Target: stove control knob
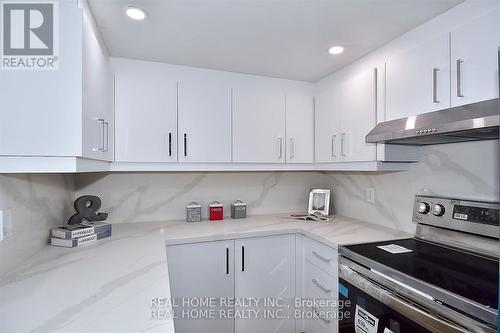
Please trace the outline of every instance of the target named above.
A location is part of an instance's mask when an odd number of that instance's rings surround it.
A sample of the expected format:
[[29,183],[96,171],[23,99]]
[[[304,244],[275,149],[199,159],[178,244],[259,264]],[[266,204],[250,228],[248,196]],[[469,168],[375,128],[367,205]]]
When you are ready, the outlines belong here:
[[430,208],[429,204],[425,202],[421,202],[418,207],[418,212],[422,214],[426,214],[429,213],[430,209]]
[[435,204],[433,210],[433,215],[437,216],[441,216],[444,215],[445,211],[445,207],[444,206],[440,204]]

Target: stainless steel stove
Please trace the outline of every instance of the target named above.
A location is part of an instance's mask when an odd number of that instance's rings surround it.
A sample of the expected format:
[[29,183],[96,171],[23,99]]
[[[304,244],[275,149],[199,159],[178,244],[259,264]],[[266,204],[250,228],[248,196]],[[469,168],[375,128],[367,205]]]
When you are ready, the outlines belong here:
[[496,332],[498,317],[499,259],[500,252],[499,233],[499,203],[424,196],[416,196],[414,205],[413,220],[417,225],[417,232],[414,238],[341,247],[339,251],[339,300],[351,301],[351,306],[343,309],[351,315],[340,320],[340,332],[394,333],[423,332]]

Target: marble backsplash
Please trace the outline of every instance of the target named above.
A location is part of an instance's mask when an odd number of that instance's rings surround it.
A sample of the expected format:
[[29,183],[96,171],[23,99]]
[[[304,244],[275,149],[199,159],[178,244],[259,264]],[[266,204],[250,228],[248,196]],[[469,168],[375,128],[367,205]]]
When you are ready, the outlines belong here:
[[[329,185],[334,191],[334,199],[336,212],[343,215],[379,224],[409,232],[414,232],[416,226],[411,222],[414,194],[433,194],[461,198],[491,201],[499,201],[499,149],[498,140],[487,141],[437,145],[422,147],[422,157],[420,162],[411,165],[410,171],[385,173],[332,173],[328,175],[330,180]],[[366,191],[369,187],[375,189],[375,203],[367,203],[366,198]]]
[[73,211],[72,205],[74,190],[74,175],[39,175],[23,174],[21,175],[0,175],[0,208],[4,213],[6,237],[0,244],[0,273],[8,270],[19,262],[27,259],[43,247],[47,245],[50,228],[64,224]]
[[[240,198],[248,203],[248,214],[284,213],[306,211],[309,188],[332,188],[335,213],[413,233],[415,226],[411,221],[414,195],[424,193],[485,200],[499,200],[499,157],[498,140],[422,147],[422,158],[420,162],[412,164],[409,171],[384,173],[339,172],[331,173],[308,172],[178,173],[127,173],[105,174],[81,174],[76,176],[76,195],[93,194],[100,196],[103,202],[102,210],[110,213],[110,221],[115,223],[153,221],[185,218],[185,205],[192,200],[203,204],[202,214],[206,217],[208,203],[214,199],[225,203],[225,216],[229,215],[229,202]],[[366,199],[366,191],[369,187],[375,189],[375,203],[369,203]]]
[[[412,164],[409,171],[384,173],[341,172],[337,173],[302,172],[153,173],[80,174],[76,175],[0,175],[0,210],[4,210],[10,217],[7,227],[9,235],[0,245],[0,273],[32,255],[47,244],[48,229],[65,222],[73,211],[72,204],[75,197],[85,194],[95,194],[102,198],[102,211],[110,213],[109,221],[114,223],[156,221],[185,218],[185,205],[191,201],[201,202],[203,206],[202,214],[206,217],[208,203],[214,199],[225,203],[225,216],[229,215],[229,202],[238,199],[248,202],[248,215],[297,212],[306,211],[309,188],[332,188],[335,213],[413,233],[415,226],[411,221],[414,194],[425,193],[486,200],[499,200],[499,140],[430,146],[422,148],[422,162]],[[369,203],[366,199],[366,191],[369,187],[375,189],[375,203]]]
[[102,200],[102,207],[101,211],[109,213],[109,220],[114,223],[156,221],[176,219],[184,219],[186,215],[186,204],[195,201],[202,204],[202,216],[206,218],[209,203],[214,200],[224,203],[224,212],[226,216],[230,215],[230,203],[238,199],[248,203],[247,213],[255,215],[275,213],[303,212],[307,210],[307,204],[309,189],[327,184],[329,179],[328,175],[311,172],[263,172],[189,173],[127,173],[105,174],[82,174],[76,176],[77,195],[91,194],[99,196]]

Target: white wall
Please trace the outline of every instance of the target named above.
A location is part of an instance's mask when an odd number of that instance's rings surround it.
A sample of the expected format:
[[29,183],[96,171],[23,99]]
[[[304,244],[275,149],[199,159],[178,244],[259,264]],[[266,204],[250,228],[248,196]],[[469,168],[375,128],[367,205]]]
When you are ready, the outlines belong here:
[[10,236],[0,243],[0,274],[7,271],[18,263],[33,255],[48,243],[49,228],[65,224],[73,212],[74,175],[32,175],[22,174],[20,175],[0,175],[0,210],[8,212],[11,218],[7,226],[10,231]]

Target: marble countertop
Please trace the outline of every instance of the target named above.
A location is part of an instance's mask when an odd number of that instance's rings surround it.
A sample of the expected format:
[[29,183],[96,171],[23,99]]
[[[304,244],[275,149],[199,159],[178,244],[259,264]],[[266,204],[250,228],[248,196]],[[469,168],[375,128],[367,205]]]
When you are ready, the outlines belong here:
[[173,244],[270,235],[286,233],[301,233],[335,248],[339,245],[404,238],[412,235],[395,230],[339,216],[332,223],[295,221],[281,218],[284,214],[255,216],[239,220],[228,219],[218,222],[187,223],[183,221],[114,224],[112,237],[84,247],[71,249],[48,246],[15,269],[0,276],[0,332],[14,333],[21,332],[149,332],[174,332],[172,319],[151,319],[152,300],[156,298],[168,298],[170,294],[165,244]]

